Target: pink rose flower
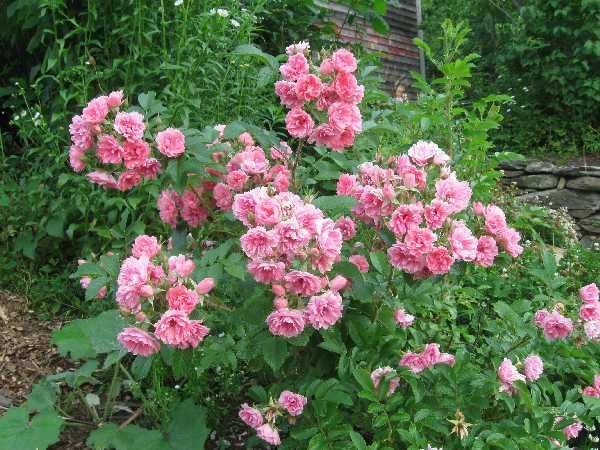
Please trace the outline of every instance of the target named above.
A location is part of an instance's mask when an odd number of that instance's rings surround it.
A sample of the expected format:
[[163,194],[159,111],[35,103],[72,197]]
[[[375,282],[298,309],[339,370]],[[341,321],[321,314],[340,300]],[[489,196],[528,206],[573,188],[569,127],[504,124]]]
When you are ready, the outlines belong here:
[[352,219],[348,217],[342,216],[336,222],[336,226],[342,234],[343,240],[349,240],[353,238],[356,234],[356,228],[355,223]]
[[460,212],[468,206],[472,192],[467,182],[458,181],[455,175],[452,175],[446,179],[441,179],[436,182],[436,198],[446,202],[450,205],[452,213]]
[[77,148],[82,153],[92,147],[94,138],[91,129],[91,125],[81,116],[77,115],[72,118],[71,124],[69,126],[69,132],[73,146]]
[[210,277],[207,277],[203,279],[196,285],[195,292],[200,295],[205,295],[211,292],[215,285],[215,281],[214,278]]
[[291,109],[294,108],[301,108],[305,102],[303,100],[299,99],[296,93],[296,83],[289,81],[280,80],[275,83],[275,93],[280,99],[281,104]]
[[292,108],[287,114],[285,119],[287,132],[292,136],[298,138],[305,138],[310,135],[314,127],[314,122],[310,115],[300,108]]
[[326,58],[322,60],[320,65],[319,70],[322,75],[328,75],[332,74],[335,70],[332,60],[330,58]]
[[571,333],[573,329],[573,325],[571,320],[563,316],[557,311],[553,311],[547,316],[543,322],[544,335],[547,339],[552,340],[568,337]]
[[322,254],[329,258],[337,258],[340,254],[343,241],[342,233],[331,219],[321,219],[317,221],[316,228],[316,239],[318,248]]
[[98,125],[104,121],[108,113],[107,96],[101,96],[91,100],[86,107],[82,110],[82,116],[84,120],[93,125]]
[[161,192],[161,194],[157,200],[157,204],[159,211],[159,215],[162,221],[167,224],[174,228],[177,224],[178,216],[178,206],[181,200],[178,194],[173,190],[168,189]]
[[136,169],[144,165],[145,161],[147,160],[150,155],[150,150],[149,146],[145,142],[140,140],[141,141],[126,141],[124,145],[122,150],[123,154],[124,164],[126,168],[131,169]]
[[[425,254],[417,255],[411,250],[409,246],[403,243],[396,243],[387,250],[388,257],[391,265],[402,270],[412,274],[416,274],[426,268]],[[428,248],[425,253],[429,251]]]
[[600,336],[600,320],[592,320],[584,323],[584,331],[586,335],[589,339],[598,339]]
[[449,216],[452,210],[451,206],[447,203],[443,201],[437,199],[433,199],[431,203],[424,208],[424,216],[428,227],[435,230],[441,228],[444,224]]
[[315,99],[319,97],[321,90],[321,80],[317,76],[310,74],[304,74],[299,77],[296,83],[295,88],[297,98],[303,101],[310,101]]
[[264,283],[266,284],[282,280],[285,274],[285,263],[278,261],[277,262],[265,261],[256,259],[249,262],[247,266],[248,271],[250,272],[257,282]]
[[106,102],[106,103],[109,108],[113,108],[117,107],[121,105],[123,101],[123,93],[124,92],[121,90],[111,92],[107,97]]
[[242,249],[247,256],[251,258],[262,258],[270,255],[273,249],[277,244],[278,242],[276,234],[271,231],[267,231],[263,226],[258,226],[248,230],[240,239]]
[[285,79],[291,81],[295,81],[302,75],[309,73],[309,66],[308,62],[306,58],[302,53],[296,53],[298,54],[291,55],[286,63],[280,66],[280,72]]
[[480,202],[473,202],[472,206],[473,212],[476,216],[483,216],[485,211],[485,209],[484,205]]
[[451,267],[454,262],[454,258],[449,254],[448,250],[444,247],[435,247],[427,254],[426,261],[426,265],[428,270],[433,274],[440,275],[445,274],[449,272]]
[[440,151],[439,147],[435,143],[427,141],[418,141],[409,148],[408,155],[412,158],[413,162],[420,166],[424,166],[428,164],[431,159]]
[[85,169],[86,165],[83,159],[86,150],[83,150],[79,147],[72,145],[69,151],[69,162],[72,168],[76,172],[80,172]]
[[[376,369],[372,372],[370,376],[374,386],[376,390],[384,378],[389,374],[394,374],[396,373],[394,369],[388,366],[385,367],[380,367]],[[391,396],[396,390],[400,383],[400,377],[394,377],[389,380],[387,396]]]
[[507,253],[508,253],[514,258],[518,257],[523,251],[523,247],[519,245],[519,242],[521,237],[518,231],[514,229],[510,228],[505,228],[497,238],[500,243],[502,243]]
[[117,181],[117,188],[122,191],[126,191],[131,189],[141,183],[141,176],[137,172],[132,170],[127,170],[129,171],[122,172]]
[[305,322],[302,312],[298,310],[282,308],[272,312],[266,319],[270,332],[275,336],[290,337],[298,336],[304,330]]
[[403,308],[399,308],[394,311],[394,316],[395,320],[400,327],[404,329],[410,327],[413,323],[416,318],[412,315],[407,313]]
[[307,397],[292,392],[287,390],[282,391],[278,400],[279,405],[283,408],[292,416],[298,416],[302,413],[304,408],[307,403]]
[[173,128],[167,128],[157,134],[156,139],[155,139],[159,152],[170,158],[178,157],[185,152],[185,137],[181,131]]
[[286,290],[294,294],[305,296],[311,296],[317,294],[321,289],[321,282],[318,277],[310,273],[297,270],[292,270],[284,276],[285,286]]
[[217,183],[213,189],[213,197],[215,201],[217,207],[225,211],[229,210],[232,206],[233,202],[233,197],[230,188],[226,185],[222,183]]
[[277,310],[284,309],[288,308],[288,303],[286,298],[282,297],[276,297],[273,301],[273,307]]
[[587,321],[596,320],[600,320],[600,302],[595,300],[583,303],[579,311],[579,315],[582,320]]
[[427,368],[430,368],[437,364],[445,364],[453,366],[455,362],[454,356],[447,353],[441,353],[439,350],[439,345],[435,343],[428,343],[424,348],[423,352],[419,353],[407,352],[402,358],[399,363],[399,365],[409,368],[413,373],[419,373]]
[[142,256],[146,256],[150,259],[157,255],[161,251],[161,247],[156,237],[152,236],[144,235],[139,235],[135,240],[132,247],[132,255],[138,258]]
[[188,190],[184,192],[181,198],[181,215],[183,219],[189,226],[194,228],[197,227],[208,218],[208,211],[200,205],[200,200],[196,192]]
[[336,129],[341,132],[349,128],[356,133],[360,133],[362,130],[362,119],[360,111],[357,106],[352,104],[338,101],[328,107],[328,112],[329,124]]
[[177,310],[167,310],[162,316],[158,322],[154,324],[155,334],[161,341],[168,345],[181,349],[185,349],[190,347],[194,348],[203,340],[210,330],[206,327],[198,320],[190,320],[187,316],[185,312]]
[[525,376],[519,372],[512,363],[510,359],[504,358],[497,370],[497,374],[500,381],[502,385],[500,389],[501,391],[506,392],[511,395],[516,392],[515,388],[513,386],[514,381],[525,381]]
[[494,205],[490,205],[485,208],[484,212],[485,226],[486,232],[493,235],[498,235],[502,233],[507,227],[505,215],[503,211],[498,207]]
[[362,255],[354,254],[355,255],[351,255],[348,259],[349,262],[356,266],[358,270],[362,273],[367,273],[369,270],[369,264],[366,258]]
[[117,189],[117,182],[113,176],[109,173],[101,170],[96,170],[98,171],[89,172],[86,176],[91,182],[96,184],[104,188],[111,189]]
[[422,221],[423,208],[420,202],[410,204],[403,204],[398,206],[394,211],[388,224],[388,228],[397,236],[402,236],[411,229],[418,228]]
[[569,425],[562,430],[563,433],[567,440],[568,439],[574,439],[578,437],[583,428],[583,424],[579,421],[577,421]]
[[117,112],[114,122],[114,126],[115,130],[129,141],[137,141],[142,140],[145,129],[144,117],[139,112]]
[[594,282],[580,288],[579,293],[580,299],[585,302],[589,302],[596,301],[600,300],[600,291]]
[[198,294],[193,290],[188,289],[182,285],[178,285],[168,289],[166,296],[170,309],[181,311],[188,315],[194,310],[199,302]]
[[527,380],[532,381],[536,381],[542,375],[543,371],[543,361],[539,356],[535,355],[529,355],[524,361],[524,370]]
[[99,137],[96,149],[96,153],[101,163],[106,164],[120,164],[122,160],[123,154],[123,150],[119,143],[113,136],[104,134]]
[[135,355],[147,357],[159,351],[160,347],[160,343],[149,333],[141,329],[133,327],[128,327],[121,331],[117,337],[117,339],[127,350],[129,352]]
[[350,73],[339,73],[336,77],[332,85],[337,95],[341,100],[346,102],[353,103],[354,97],[356,93],[358,88],[358,84],[356,79],[354,75]]
[[249,406],[245,403],[242,405],[238,415],[243,422],[250,427],[255,429],[263,424],[263,417],[261,413],[258,409]]
[[253,146],[255,142],[254,141],[253,137],[247,132],[242,132],[238,137],[239,141],[245,146]]
[[340,275],[336,275],[333,279],[329,281],[329,286],[331,291],[335,292],[339,292],[339,291],[344,289],[348,284],[348,280],[344,277]]
[[339,72],[343,72],[350,73],[354,72],[357,68],[357,62],[353,54],[349,50],[341,48],[334,52],[331,57],[331,62],[335,70]]
[[311,297],[307,305],[305,314],[308,322],[316,329],[327,329],[334,324],[341,318],[343,309],[342,298],[337,292],[328,291],[323,294]]
[[157,179],[158,174],[161,170],[161,165],[159,161],[155,158],[147,158],[137,169],[138,173],[145,179]]
[[172,256],[168,258],[168,266],[169,272],[183,278],[189,277],[195,269],[195,264],[193,260],[187,258],[182,254],[176,256]]
[[583,389],[583,395],[598,398],[600,398],[600,374],[599,376],[598,374],[594,376],[594,381],[593,386],[588,386]]
[[453,254],[458,259],[470,262],[475,260],[477,256],[477,252],[478,240],[473,235],[470,229],[465,226],[463,222],[455,221],[452,228],[449,238]]
[[534,315],[534,319],[533,320],[535,325],[539,328],[543,328],[545,320],[547,319],[550,314],[546,309],[542,309],[537,311]]
[[350,196],[352,195],[357,182],[355,176],[346,174],[342,174],[339,178],[337,185],[336,193],[339,195],[343,195]]
[[481,236],[477,242],[477,256],[476,254],[475,264],[484,267],[491,267],[493,264],[495,258],[498,254],[498,248],[496,242],[492,237],[488,236]]
[[281,443],[280,437],[278,431],[269,424],[265,424],[256,428],[257,436],[264,441],[271,445],[280,445]]
[[257,203],[254,209],[255,218],[255,222],[257,225],[270,226],[280,223],[282,212],[279,203],[270,197],[266,197],[257,201]]
[[241,159],[240,167],[244,172],[250,175],[262,174],[268,171],[269,167],[269,163],[267,160],[263,149],[259,147],[247,147],[247,149],[237,155]]
[[248,175],[241,170],[235,170],[228,173],[226,178],[228,186],[232,189],[237,191],[241,191],[248,180]]

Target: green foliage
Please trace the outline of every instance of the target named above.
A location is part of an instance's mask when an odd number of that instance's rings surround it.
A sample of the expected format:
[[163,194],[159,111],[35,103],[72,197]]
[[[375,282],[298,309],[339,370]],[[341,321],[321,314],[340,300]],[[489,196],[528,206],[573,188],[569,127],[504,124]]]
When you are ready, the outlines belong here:
[[474,31],[468,48],[482,56],[480,70],[475,74],[476,84],[469,94],[476,97],[481,89],[509,92],[515,101],[504,110],[506,118],[504,129],[496,133],[499,144],[508,149],[524,153],[544,153],[550,151],[563,156],[569,156],[595,152],[599,150],[598,128],[600,85],[594,74],[598,72],[598,51],[600,44],[598,32],[598,17],[600,6],[597,1],[541,0],[526,2],[504,0],[491,2],[483,1],[466,2],[462,0],[443,1],[427,0],[423,2],[425,33],[436,49],[443,46],[443,38],[437,39],[444,19],[466,20]]
[[60,431],[63,425],[63,419],[59,417],[54,408],[56,394],[52,385],[45,382],[33,386],[30,397],[22,406],[10,408],[0,419],[0,448],[15,450],[31,450],[44,449],[58,441]]

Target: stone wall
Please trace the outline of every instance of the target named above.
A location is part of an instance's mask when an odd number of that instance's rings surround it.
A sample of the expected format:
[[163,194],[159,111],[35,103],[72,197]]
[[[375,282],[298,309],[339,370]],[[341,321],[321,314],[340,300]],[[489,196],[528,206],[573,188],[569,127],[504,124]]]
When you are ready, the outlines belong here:
[[504,171],[503,182],[516,185],[520,192],[519,198],[527,202],[545,205],[553,209],[565,208],[570,216],[575,220],[578,231],[582,236],[582,244],[589,246],[596,242],[600,242],[600,166],[565,165],[561,166],[546,161],[530,160],[512,160],[502,162],[498,167]]

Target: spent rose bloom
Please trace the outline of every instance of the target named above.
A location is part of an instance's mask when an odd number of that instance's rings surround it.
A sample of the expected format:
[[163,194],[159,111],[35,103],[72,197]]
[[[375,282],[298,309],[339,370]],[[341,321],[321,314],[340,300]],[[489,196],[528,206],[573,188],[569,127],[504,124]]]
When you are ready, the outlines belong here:
[[96,184],[104,188],[111,189],[115,189],[118,187],[117,182],[114,177],[109,173],[101,170],[97,170],[92,172],[89,172],[86,176],[91,182]]
[[[389,374],[394,374],[396,373],[394,369],[388,366],[384,367],[380,367],[376,369],[372,372],[370,376],[374,386],[376,390],[384,378]],[[400,383],[400,377],[394,377],[389,380],[388,390],[387,395],[390,396],[395,392]]]
[[527,380],[532,381],[536,381],[542,375],[543,371],[543,361],[539,356],[535,355],[529,355],[524,361],[524,372]]
[[366,258],[362,255],[354,254],[355,255],[351,255],[348,259],[349,262],[356,266],[358,270],[362,273],[367,273],[369,269],[369,264]]
[[280,445],[281,443],[280,437],[278,431],[269,424],[264,424],[256,428],[257,436],[261,439],[269,444],[274,445]]
[[567,439],[574,439],[578,437],[583,428],[582,422],[578,421],[578,420],[564,428],[563,429],[562,431],[564,435]]
[[258,409],[249,406],[245,403],[242,405],[238,415],[244,423],[252,428],[257,428],[263,424],[263,417],[261,413]]
[[185,137],[181,131],[173,128],[167,128],[157,134],[156,139],[155,139],[159,152],[170,158],[178,157],[185,152]]
[[407,313],[403,308],[399,308],[394,311],[394,317],[396,322],[397,322],[400,327],[405,329],[409,327],[414,323],[415,317],[412,315]]
[[302,311],[284,308],[283,308],[272,312],[266,319],[270,331],[274,336],[291,337],[298,336],[304,330],[305,322]]
[[291,416],[297,416],[302,413],[304,408],[307,403],[307,398],[299,394],[294,393],[288,390],[282,391],[278,400],[279,405],[285,409]]
[[159,351],[160,347],[160,343],[149,333],[141,329],[133,327],[128,327],[121,331],[117,337],[118,341],[127,349],[127,351],[135,355],[144,356],[149,356]]
[[513,364],[510,359],[504,358],[502,362],[499,366],[497,370],[497,374],[499,379],[501,383],[500,391],[506,392],[512,395],[516,391],[512,384],[516,381],[525,381],[525,375],[519,373],[515,366]]

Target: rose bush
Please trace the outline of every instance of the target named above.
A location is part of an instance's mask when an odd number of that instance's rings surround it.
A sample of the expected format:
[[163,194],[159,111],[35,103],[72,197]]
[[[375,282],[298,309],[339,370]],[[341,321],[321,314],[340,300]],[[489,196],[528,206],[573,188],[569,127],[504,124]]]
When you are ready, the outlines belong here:
[[[201,433],[192,445],[201,448],[210,428],[219,425],[205,413],[210,409],[231,427],[240,427],[245,447],[394,449],[455,448],[550,448],[593,437],[595,419],[600,413],[600,388],[597,383],[598,289],[589,283],[575,296],[578,286],[566,281],[576,257],[566,256],[560,268],[551,252],[524,242],[510,221],[519,215],[473,190],[448,152],[426,138],[396,149],[394,155],[362,152],[357,135],[365,129],[360,110],[364,89],[356,79],[360,61],[348,50],[322,51],[320,63],[311,60],[307,42],[289,46],[275,90],[287,112],[284,137],[241,122],[207,127],[201,131],[143,119],[120,91],[93,99],[72,122],[71,166],[99,186],[124,191],[154,187],[158,192],[157,215],[171,230],[170,237],[139,235],[125,254],[108,254],[82,261],[76,273],[90,300],[119,306],[100,318],[70,323],[54,337],[61,353],[95,362],[91,372],[53,378],[75,389],[89,381],[104,353],[104,368],[115,367],[109,388],[101,397],[106,403],[104,419],[111,417],[119,386],[139,400],[146,417],[166,430],[164,435],[131,424],[119,430],[103,423],[87,440],[91,448],[129,449],[118,441],[129,430],[155,444],[179,449],[175,433]],[[302,184],[314,155],[325,155],[342,163],[331,179],[338,195],[325,195]],[[166,420],[162,408],[172,408]]]

